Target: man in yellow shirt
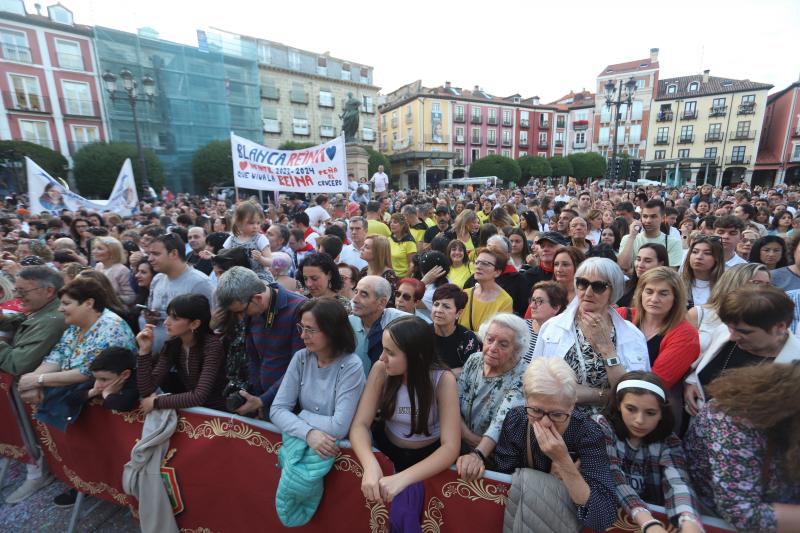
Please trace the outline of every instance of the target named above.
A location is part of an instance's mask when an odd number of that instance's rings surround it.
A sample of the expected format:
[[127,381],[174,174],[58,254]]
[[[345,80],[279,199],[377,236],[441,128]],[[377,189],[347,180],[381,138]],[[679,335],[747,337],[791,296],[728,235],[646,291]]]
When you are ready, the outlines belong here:
[[382,235],[388,238],[391,238],[391,233],[388,227],[380,218],[380,204],[376,201],[371,201],[367,203],[366,213],[367,225],[367,235],[374,234]]

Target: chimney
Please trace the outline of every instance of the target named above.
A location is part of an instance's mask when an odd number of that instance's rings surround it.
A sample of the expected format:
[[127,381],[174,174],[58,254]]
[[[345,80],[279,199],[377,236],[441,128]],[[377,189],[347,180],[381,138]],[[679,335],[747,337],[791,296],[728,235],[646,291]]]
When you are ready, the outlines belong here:
[[533,105],[539,105],[540,101],[540,99],[538,96],[534,96],[533,98],[532,96],[532,101]]
[[36,10],[37,15],[41,16],[41,11],[42,7],[40,3],[39,4],[38,2],[34,4],[34,7]]
[[480,89],[478,85],[475,85],[473,91],[473,92],[477,92],[481,90]]
[[650,51],[650,63],[654,63],[658,61],[658,57],[659,49],[657,48],[651,48]]
[[451,82],[447,81],[445,83],[445,87],[446,89],[450,89],[451,87]]
[[709,75],[710,71],[711,70],[707,69],[703,71],[703,80],[702,78],[703,83],[708,83],[709,81]]

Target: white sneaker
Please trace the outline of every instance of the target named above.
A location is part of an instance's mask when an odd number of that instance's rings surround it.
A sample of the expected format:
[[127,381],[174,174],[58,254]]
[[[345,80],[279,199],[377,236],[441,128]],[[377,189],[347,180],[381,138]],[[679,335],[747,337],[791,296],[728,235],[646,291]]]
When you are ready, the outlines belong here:
[[31,480],[27,479],[12,493],[4,500],[9,504],[16,504],[26,499],[40,489],[52,482],[53,478],[50,476],[43,476],[39,478]]

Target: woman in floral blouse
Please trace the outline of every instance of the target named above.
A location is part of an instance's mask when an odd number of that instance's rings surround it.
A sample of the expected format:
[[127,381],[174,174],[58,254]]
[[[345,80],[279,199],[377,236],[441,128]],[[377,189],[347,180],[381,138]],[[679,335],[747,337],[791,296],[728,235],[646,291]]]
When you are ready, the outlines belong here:
[[691,477],[700,500],[738,530],[757,531],[762,533],[800,531],[800,364],[771,364],[730,370],[710,384],[708,389],[713,399],[703,407],[693,421],[684,442]]
[[527,349],[529,341],[529,329],[524,320],[510,313],[500,313],[481,325],[479,335],[483,342],[483,351],[474,354],[467,360],[458,378],[461,417],[462,451],[467,453],[460,456],[456,463],[459,476],[468,481],[481,477],[486,467],[491,465],[490,456],[498,442],[504,419],[510,409],[523,404],[522,376],[528,365],[522,356]]

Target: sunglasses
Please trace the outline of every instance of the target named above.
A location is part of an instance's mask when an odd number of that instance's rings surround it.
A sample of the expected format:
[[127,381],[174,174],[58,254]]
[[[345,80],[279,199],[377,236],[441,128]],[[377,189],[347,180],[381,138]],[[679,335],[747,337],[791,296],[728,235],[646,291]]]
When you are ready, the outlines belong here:
[[395,292],[395,297],[396,299],[400,299],[405,301],[409,301],[413,299],[413,295],[405,293],[398,291]]
[[583,291],[587,290],[590,286],[594,294],[601,294],[610,288],[611,284],[607,281],[595,281],[591,282],[584,278],[575,278],[575,284],[577,289]]

